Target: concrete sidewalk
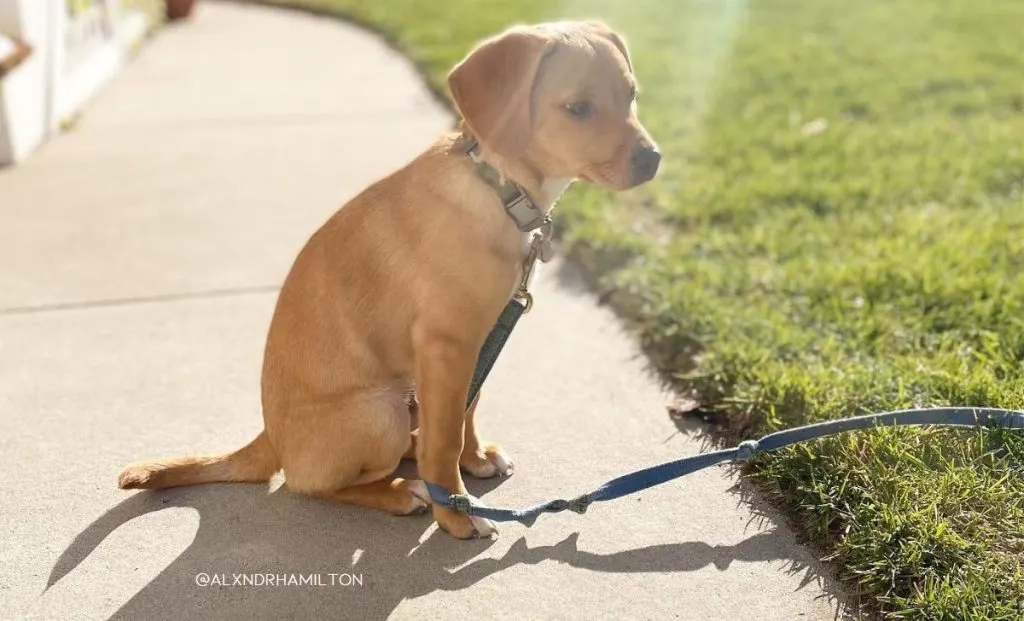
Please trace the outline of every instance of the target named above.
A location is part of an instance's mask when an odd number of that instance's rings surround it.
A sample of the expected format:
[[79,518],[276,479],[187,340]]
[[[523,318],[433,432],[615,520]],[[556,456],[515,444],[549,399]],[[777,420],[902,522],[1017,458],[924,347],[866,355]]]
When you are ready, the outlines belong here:
[[[340,204],[372,180],[405,162],[451,124],[407,63],[373,36],[335,21],[279,10],[202,2],[193,23],[165,29],[87,111],[78,127],[45,147],[20,168],[0,172],[0,450],[5,459],[0,474],[0,618],[69,619],[431,618],[443,613],[446,618],[833,619],[837,613],[812,554],[795,544],[792,534],[742,502],[725,470],[710,470],[631,498],[594,506],[587,515],[544,516],[531,529],[505,524],[497,541],[458,542],[437,531],[428,517],[396,518],[252,485],[219,485],[133,494],[115,489],[121,467],[140,458],[235,449],[261,429],[258,387],[263,341],[278,286],[303,242]],[[485,436],[502,442],[517,460],[517,474],[506,481],[470,484],[491,505],[517,506],[584,491],[628,470],[701,451],[694,428],[679,429],[665,412],[665,397],[647,371],[633,341],[580,285],[571,268],[556,264],[537,279],[535,311],[525,318],[487,384],[480,410]],[[197,574],[258,573],[359,574],[363,586],[198,587]]]

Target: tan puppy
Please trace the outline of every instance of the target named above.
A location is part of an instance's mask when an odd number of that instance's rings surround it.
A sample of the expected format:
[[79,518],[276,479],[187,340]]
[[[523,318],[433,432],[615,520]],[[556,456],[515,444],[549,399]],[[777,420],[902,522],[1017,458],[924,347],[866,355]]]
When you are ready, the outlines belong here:
[[[636,115],[636,86],[625,42],[600,22],[564,22],[511,29],[478,45],[448,76],[449,87],[463,119],[460,130],[443,136],[411,163],[367,188],[321,226],[300,252],[281,290],[267,339],[262,379],[262,398],[265,429],[249,445],[229,454],[130,465],[118,479],[122,489],[155,488],[224,481],[264,482],[282,468],[290,490],[401,514],[424,512],[430,501],[423,482],[392,477],[402,457],[417,457],[420,476],[457,493],[466,493],[460,469],[482,478],[511,472],[511,459],[497,446],[479,441],[474,420],[476,403],[466,412],[465,400],[481,345],[516,287],[524,257],[524,235],[505,211],[495,189],[486,183],[464,150],[469,135],[479,141],[479,157],[523,190],[540,208],[548,211],[571,180],[579,178],[620,191],[653,178],[661,157]],[[490,521],[434,506],[434,515],[440,526],[458,538],[489,536],[497,531]],[[416,408],[420,410],[418,432],[411,430]]]

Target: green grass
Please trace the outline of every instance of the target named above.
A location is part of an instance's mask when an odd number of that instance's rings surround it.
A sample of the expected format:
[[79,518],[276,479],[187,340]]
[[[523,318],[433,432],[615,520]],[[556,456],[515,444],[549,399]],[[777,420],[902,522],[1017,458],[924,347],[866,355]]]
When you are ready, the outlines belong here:
[[[818,420],[912,406],[945,405],[1024,407],[1024,46],[1024,2],[1009,0],[569,0],[286,0],[335,11],[388,33],[421,67],[435,89],[442,89],[446,71],[479,38],[515,22],[561,17],[602,17],[628,36],[641,82],[641,116],[666,153],[663,173],[654,184],[622,196],[575,187],[559,207],[567,242],[576,256],[611,264],[599,284],[638,327],[645,346],[662,369],[700,394],[703,411],[730,440]],[[832,560],[866,609],[890,619],[1020,620],[1024,613],[1024,435],[993,431],[890,430],[834,437],[757,459],[751,472]]]

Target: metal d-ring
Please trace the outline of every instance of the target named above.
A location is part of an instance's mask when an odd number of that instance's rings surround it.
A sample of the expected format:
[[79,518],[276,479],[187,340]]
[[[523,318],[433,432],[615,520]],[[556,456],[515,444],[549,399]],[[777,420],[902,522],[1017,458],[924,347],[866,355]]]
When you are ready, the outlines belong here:
[[531,310],[533,303],[533,299],[532,294],[528,291],[524,289],[520,289],[514,296],[514,298],[522,301],[524,305],[523,313],[527,313]]

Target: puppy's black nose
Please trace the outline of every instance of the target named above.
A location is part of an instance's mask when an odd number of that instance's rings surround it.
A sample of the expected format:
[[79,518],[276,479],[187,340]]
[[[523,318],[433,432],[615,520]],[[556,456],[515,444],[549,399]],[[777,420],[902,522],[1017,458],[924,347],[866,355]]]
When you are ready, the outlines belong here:
[[656,147],[641,147],[634,152],[631,157],[633,179],[634,185],[646,182],[654,177],[660,164],[661,156]]

